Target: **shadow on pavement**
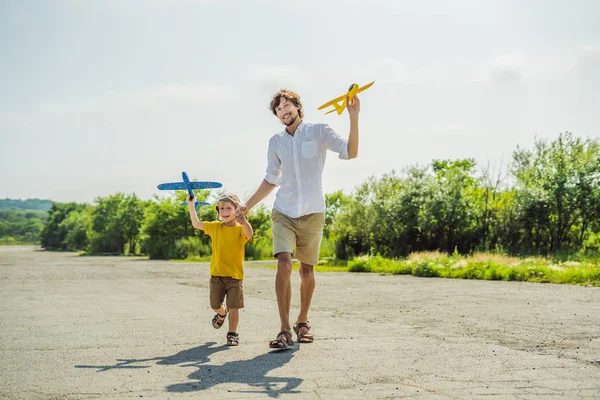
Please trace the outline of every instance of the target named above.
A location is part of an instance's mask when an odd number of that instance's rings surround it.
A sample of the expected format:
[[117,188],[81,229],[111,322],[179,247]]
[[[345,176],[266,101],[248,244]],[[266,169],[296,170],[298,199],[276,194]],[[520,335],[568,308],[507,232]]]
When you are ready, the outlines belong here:
[[289,362],[292,358],[294,353],[298,350],[297,346],[283,351],[273,351],[258,356],[252,359],[228,362],[222,365],[213,365],[207,364],[210,360],[210,356],[216,352],[230,350],[227,346],[215,346],[217,342],[209,342],[204,345],[181,351],[173,355],[143,359],[116,359],[117,363],[113,365],[76,365],[75,368],[83,368],[96,369],[98,373],[116,369],[137,369],[150,368],[150,365],[135,365],[142,363],[156,361],[156,365],[178,365],[182,367],[194,367],[199,368],[187,376],[191,381],[166,386],[167,392],[192,392],[205,390],[223,383],[236,383],[248,385],[257,388],[257,390],[233,390],[240,393],[264,393],[271,397],[277,397],[283,393],[301,393],[294,389],[302,383],[303,379],[288,377],[270,377],[266,375]]
[[302,393],[294,389],[302,383],[303,379],[288,377],[267,377],[269,372],[282,366],[291,360],[293,353],[298,350],[297,346],[291,349],[282,351],[272,351],[249,360],[231,361],[220,366],[210,365],[199,366],[198,371],[191,373],[188,377],[197,382],[189,382],[167,386],[168,392],[189,392],[205,390],[222,383],[234,383],[245,384],[253,387],[262,388],[262,390],[230,390],[239,393],[265,393],[272,398],[284,393]]
[[76,365],[75,368],[86,368],[97,369],[97,372],[102,372],[114,369],[129,369],[148,368],[151,366],[143,365],[133,365],[133,364],[151,361],[157,361],[156,365],[172,365],[181,364],[182,367],[198,366],[209,361],[209,356],[214,353],[229,349],[225,346],[221,346],[213,347],[217,342],[209,342],[204,345],[181,351],[173,355],[164,357],[157,357],[145,359],[117,359],[117,363],[113,365],[96,366],[90,365]]

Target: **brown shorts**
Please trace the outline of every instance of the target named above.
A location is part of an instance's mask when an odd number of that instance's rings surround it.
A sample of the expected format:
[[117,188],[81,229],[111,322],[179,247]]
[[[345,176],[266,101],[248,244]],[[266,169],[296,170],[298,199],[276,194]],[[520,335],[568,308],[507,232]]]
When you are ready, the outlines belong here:
[[243,281],[227,277],[211,276],[209,281],[210,293],[210,302],[211,308],[215,310],[221,308],[221,305],[226,296],[226,306],[229,308],[239,309],[244,307],[243,288]]
[[295,253],[295,257],[301,262],[310,265],[316,265],[319,260],[320,246],[322,238],[325,221],[325,213],[316,213],[310,214],[297,218],[290,218],[285,214],[273,208],[272,215],[273,254],[276,255],[283,252]]

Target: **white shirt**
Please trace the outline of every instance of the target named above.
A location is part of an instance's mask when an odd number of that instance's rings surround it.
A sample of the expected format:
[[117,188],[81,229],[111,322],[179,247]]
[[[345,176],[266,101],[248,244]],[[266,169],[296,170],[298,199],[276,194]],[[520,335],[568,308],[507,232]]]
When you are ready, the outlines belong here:
[[326,124],[306,122],[302,121],[292,137],[285,130],[275,135],[269,140],[268,155],[268,162],[265,179],[269,183],[280,186],[274,204],[274,208],[292,218],[296,218],[306,215],[325,211],[325,202],[322,184],[322,175],[328,150],[338,153],[340,159],[349,159],[348,152],[348,142]]

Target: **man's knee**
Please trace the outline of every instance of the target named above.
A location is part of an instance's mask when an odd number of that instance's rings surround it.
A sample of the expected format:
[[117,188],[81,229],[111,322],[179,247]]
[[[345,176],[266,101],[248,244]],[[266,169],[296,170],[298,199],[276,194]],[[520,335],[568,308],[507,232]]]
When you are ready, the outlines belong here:
[[302,280],[310,280],[314,278],[314,266],[302,263],[301,262],[299,270],[300,276]]
[[280,253],[276,255],[278,261],[277,264],[277,270],[278,274],[284,274],[291,275],[292,267],[292,260],[291,253]]

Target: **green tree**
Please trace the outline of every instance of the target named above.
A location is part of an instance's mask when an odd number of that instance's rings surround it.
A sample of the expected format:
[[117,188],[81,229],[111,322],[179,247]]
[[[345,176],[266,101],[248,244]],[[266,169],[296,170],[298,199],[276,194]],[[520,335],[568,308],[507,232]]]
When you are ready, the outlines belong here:
[[349,196],[345,195],[342,190],[338,190],[338,191],[331,193],[325,195],[326,210],[325,211],[325,218],[324,237],[329,238],[330,236],[330,230],[338,214],[340,213],[341,209],[349,204],[350,200]]
[[42,247],[49,250],[67,250],[67,244],[65,240],[68,233],[67,226],[61,224],[68,216],[73,211],[82,211],[86,206],[85,204],[69,203],[53,203],[48,213],[48,217],[44,226],[40,234],[40,239]]
[[125,195],[121,192],[104,198],[97,198],[92,222],[90,244],[90,251],[94,253],[117,253],[124,254],[126,245],[129,245],[130,252],[135,252],[137,242],[140,228],[143,222],[144,212],[143,202],[140,201],[135,194],[129,195]]
[[92,223],[92,218],[94,207],[92,206],[88,206],[81,210],[72,210],[67,216],[59,225],[59,229],[62,231],[66,231],[66,235],[64,239],[64,247],[68,250],[86,250],[89,243],[88,234],[91,229]]
[[252,210],[248,216],[248,220],[253,229],[253,239],[245,245],[245,254],[247,259],[268,259],[272,258],[272,249],[271,212],[264,205],[260,205]]
[[[189,255],[177,251],[177,244],[179,240],[195,237],[199,238],[201,244],[209,244],[209,238],[192,227],[189,215],[188,207],[180,204],[185,198],[185,194],[176,194],[174,198],[161,199],[157,197],[147,205],[145,219],[142,227],[141,246],[142,252],[152,259],[161,259],[184,258]],[[214,207],[204,206],[198,208],[197,213],[200,221],[211,221],[216,219],[216,211]],[[204,201],[208,195],[208,191],[197,191],[196,195],[199,201]]]
[[576,250],[581,248],[590,227],[598,220],[600,205],[599,189],[600,169],[600,148],[597,140],[576,138],[570,133],[561,133],[556,141],[537,140],[532,151],[518,148],[513,155],[514,160],[513,173],[518,183],[520,210],[526,242],[531,246],[541,252],[546,253],[562,250]]

